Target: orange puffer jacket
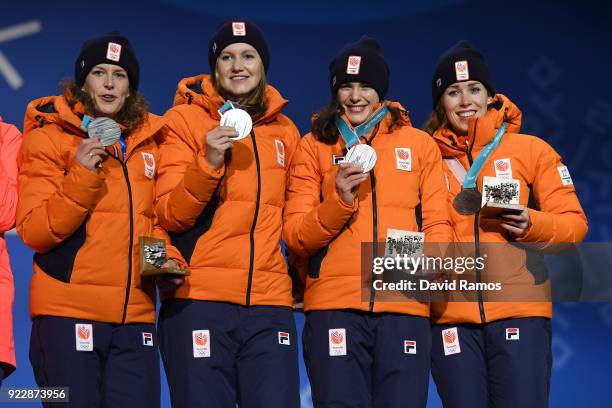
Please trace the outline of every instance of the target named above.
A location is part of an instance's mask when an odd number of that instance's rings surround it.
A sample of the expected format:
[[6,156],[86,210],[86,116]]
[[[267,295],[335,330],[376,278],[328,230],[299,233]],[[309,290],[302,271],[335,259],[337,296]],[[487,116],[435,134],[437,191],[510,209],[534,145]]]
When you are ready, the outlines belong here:
[[[505,96],[498,94],[485,116],[471,121],[467,137],[458,137],[446,126],[435,131],[434,137],[445,160],[457,159],[467,171],[485,145],[491,141],[505,119],[507,126],[506,132],[498,146],[487,159],[477,179],[477,188],[482,192],[484,176],[511,178],[520,181],[519,203],[529,207],[530,225],[525,235],[513,241],[527,243],[537,243],[539,249],[546,249],[555,244],[581,242],[587,233],[587,221],[576,194],[571,178],[564,177],[566,169],[556,151],[544,141],[534,136],[519,134],[522,114],[518,108]],[[495,270],[494,278],[486,279],[492,283],[502,283],[502,298],[513,301],[488,302],[481,292],[477,302],[432,303],[432,319],[434,323],[484,323],[500,319],[537,316],[552,317],[552,306],[550,302],[529,300],[549,299],[550,291],[549,281],[541,276],[542,264],[533,251],[527,252],[512,245],[504,245],[512,239],[497,225],[483,222],[479,215],[461,215],[453,207],[451,211],[455,242],[474,243],[474,253],[487,250],[499,256],[494,259],[489,255],[487,269]],[[444,165],[450,191],[448,199],[451,207],[455,197],[462,189],[450,166]]]
[[15,216],[17,204],[17,165],[16,161],[22,140],[22,135],[15,126],[3,122],[0,116],[0,363],[5,364],[5,378],[16,368],[13,329],[13,314],[12,310],[14,297],[14,285],[7,246],[4,236],[5,232],[13,228],[15,224]]
[[162,155],[159,172],[157,211],[162,225],[171,232],[172,241],[188,260],[192,274],[176,292],[174,297],[202,300],[221,301],[244,305],[292,305],[291,282],[280,246],[287,169],[299,140],[299,133],[293,123],[280,112],[287,103],[275,89],[268,85],[265,92],[268,108],[264,115],[254,123],[251,135],[233,143],[230,160],[217,171],[208,166],[205,157],[205,134],[219,126],[220,116],[218,112],[224,101],[214,88],[209,74],[183,79],[179,84],[173,107],[166,114],[165,141],[161,147]]
[[[157,226],[154,211],[155,185],[155,166],[159,159],[156,137],[163,124],[163,119],[150,113],[144,124],[127,137],[126,159],[122,161],[120,143],[106,149],[112,155],[107,158],[100,172],[96,174],[80,164],[75,158],[80,141],[88,135],[80,129],[81,119],[70,107],[63,96],[36,99],[27,106],[19,173],[19,202],[17,212],[17,231],[23,241],[36,252],[30,292],[30,312],[32,318],[42,315],[62,316],[111,323],[153,323],[155,319],[156,292],[154,284],[148,280],[141,281],[139,270],[139,236],[153,236],[167,239],[165,232]],[[168,246],[168,256],[180,260],[180,253]]]
[[310,256],[304,299],[304,310],[351,309],[375,312],[393,312],[429,317],[429,304],[403,298],[376,302],[376,293],[362,289],[362,243],[377,242],[379,247],[384,246],[388,229],[419,231],[417,208],[421,206],[422,222],[421,229],[425,234],[425,242],[440,243],[451,243],[452,237],[441,156],[433,140],[425,133],[411,126],[406,111],[398,104],[386,102],[401,109],[403,113],[400,124],[390,130],[391,118],[390,114],[380,123],[368,142],[377,153],[377,161],[368,181],[359,184],[357,200],[349,206],[338,195],[335,182],[338,167],[334,162],[346,153],[344,140],[340,137],[333,146],[316,140],[312,132],[303,138],[292,164],[288,189],[283,238],[290,249],[302,257]]

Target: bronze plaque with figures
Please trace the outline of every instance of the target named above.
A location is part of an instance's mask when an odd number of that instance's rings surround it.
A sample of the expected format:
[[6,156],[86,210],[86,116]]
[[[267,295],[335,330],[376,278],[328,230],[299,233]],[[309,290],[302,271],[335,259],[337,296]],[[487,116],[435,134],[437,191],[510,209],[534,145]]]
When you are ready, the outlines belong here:
[[190,275],[190,271],[188,270],[176,267],[163,267],[166,261],[166,242],[162,239],[150,237],[139,237],[140,272],[142,277],[165,275],[171,275],[177,277]]

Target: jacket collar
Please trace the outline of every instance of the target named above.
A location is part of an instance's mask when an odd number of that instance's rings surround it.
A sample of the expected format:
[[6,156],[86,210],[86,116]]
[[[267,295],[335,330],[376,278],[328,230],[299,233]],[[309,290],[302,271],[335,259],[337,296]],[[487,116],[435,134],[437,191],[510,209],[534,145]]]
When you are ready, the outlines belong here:
[[[223,98],[218,93],[214,87],[211,76],[207,74],[202,75],[186,78],[180,81],[178,85],[174,100],[174,106],[185,104],[194,104],[200,106],[215,120],[221,119],[218,111],[225,102]],[[276,117],[288,103],[273,86],[266,85],[265,96],[268,105],[266,113],[257,121],[261,123],[269,122],[275,119]]]

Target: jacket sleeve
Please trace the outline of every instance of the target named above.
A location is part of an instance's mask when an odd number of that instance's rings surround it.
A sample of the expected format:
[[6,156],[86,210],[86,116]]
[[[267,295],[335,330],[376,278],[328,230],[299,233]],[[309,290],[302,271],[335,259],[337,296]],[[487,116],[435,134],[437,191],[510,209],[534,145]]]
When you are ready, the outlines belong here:
[[358,205],[357,200],[351,205],[346,205],[339,196],[335,190],[321,202],[321,191],[322,175],[318,165],[319,161],[315,152],[314,141],[312,137],[307,136],[301,140],[291,164],[284,216],[283,239],[290,250],[301,256],[309,256],[328,244],[341,230],[357,209]]
[[165,230],[158,224],[157,217],[154,217],[154,226],[153,237],[164,240],[166,244],[166,259],[170,260],[171,259],[175,260],[179,265],[182,268],[186,269],[188,266],[188,264],[178,249],[172,245],[170,238]]
[[22,156],[18,179],[19,200],[17,210],[17,231],[23,242],[35,251],[41,253],[47,252],[72,234],[81,225],[89,211],[96,204],[106,177],[104,169],[97,174],[82,166],[75,158],[66,166],[62,153],[46,131],[41,128],[27,133],[24,138],[21,152]]
[[[4,363],[4,377],[8,376],[14,371],[16,366],[14,341],[13,324],[14,283],[13,278],[10,268],[8,256],[6,252],[6,248],[0,249],[0,263],[7,263],[4,265],[0,266],[0,363]],[[0,381],[2,380],[2,376],[0,376]]]
[[4,232],[12,228],[15,224],[15,219],[17,204],[17,156],[19,152],[22,141],[22,134],[13,126],[0,122],[0,233]]
[[453,242],[453,232],[450,220],[450,211],[448,205],[448,191],[446,187],[442,157],[438,147],[431,137],[426,136],[423,152],[422,161],[423,165],[420,180],[420,196],[422,212],[422,230],[425,234],[425,238],[426,242],[435,243],[449,243]]
[[531,150],[531,161],[534,165],[534,176],[532,182],[532,189],[538,209],[529,209],[530,224],[524,236],[516,239],[521,242],[532,242],[540,244],[545,248],[553,244],[570,243],[580,243],[584,238],[588,230],[588,225],[586,217],[577,197],[573,183],[559,155],[552,147],[542,140],[534,138]]
[[[177,232],[182,232],[192,227],[203,210],[212,197],[225,172],[224,166],[217,170],[210,168],[207,163],[204,154],[204,150],[199,149],[184,117],[172,108],[166,115],[167,122],[163,130],[163,141],[160,147],[161,155],[157,184],[156,210],[161,226],[170,231]],[[204,135],[195,135],[195,137],[204,137]]]

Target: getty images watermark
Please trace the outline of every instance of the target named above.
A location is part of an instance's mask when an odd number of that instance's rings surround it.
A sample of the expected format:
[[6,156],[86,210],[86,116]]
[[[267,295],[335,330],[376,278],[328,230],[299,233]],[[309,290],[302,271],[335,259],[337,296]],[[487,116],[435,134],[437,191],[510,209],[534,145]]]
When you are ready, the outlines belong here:
[[[372,286],[375,291],[467,291],[502,291],[502,282],[478,282],[471,279],[472,275],[485,270],[487,255],[475,257],[465,256],[449,257],[426,256],[422,254],[415,256],[410,256],[406,254],[397,254],[393,256],[373,257],[372,274],[376,276],[372,279]],[[461,276],[467,273],[471,278],[461,279],[445,278],[451,273]],[[401,274],[407,276],[402,279]]]
[[393,302],[404,301],[441,302],[489,301],[500,302],[585,301],[610,301],[612,297],[612,278],[605,271],[612,270],[612,247],[609,243],[582,245],[567,243],[560,244],[503,242],[456,243],[425,243],[420,235],[397,237],[391,235],[384,243],[362,243],[360,264],[361,272],[361,301]]

